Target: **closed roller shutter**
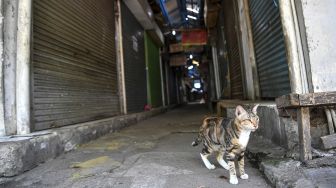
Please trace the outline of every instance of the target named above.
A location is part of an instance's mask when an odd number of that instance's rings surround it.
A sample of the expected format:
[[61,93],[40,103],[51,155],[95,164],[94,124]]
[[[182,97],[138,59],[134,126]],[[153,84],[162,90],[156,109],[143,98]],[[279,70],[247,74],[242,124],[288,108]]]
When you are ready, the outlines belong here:
[[124,50],[124,62],[125,80],[127,107],[127,112],[138,112],[144,110],[144,107],[147,103],[147,91],[146,68],[145,56],[144,43],[144,31],[141,25],[137,21],[130,11],[124,3],[122,3],[121,10],[122,14],[123,48],[128,50]]
[[148,78],[147,82],[148,86],[148,98],[149,104],[153,107],[158,107],[162,106],[162,90],[161,85],[160,64],[160,58],[161,58],[160,54],[159,47],[154,41],[148,33],[147,31],[145,34],[145,52]]
[[115,57],[115,45],[114,10],[113,1],[107,0],[88,0],[78,1],[60,0],[56,1],[44,0],[35,0],[33,4],[33,24],[32,85],[32,117],[35,130],[39,130],[62,126],[99,119],[116,115],[120,112],[117,82],[117,71]]
[[224,23],[225,37],[227,42],[227,46],[229,59],[229,70],[230,76],[231,94],[231,98],[236,99],[243,99],[244,95],[243,90],[243,85],[242,72],[240,55],[239,46],[238,35],[236,29],[239,28],[237,24],[238,24],[237,19],[235,15],[235,10],[236,8],[233,0],[227,0],[225,1],[224,2]]
[[274,98],[281,95],[290,93],[290,88],[289,73],[286,55],[286,50],[279,9],[278,2],[277,0],[250,0],[249,3],[250,13],[252,24],[252,28],[255,51],[257,68],[259,77],[259,82],[261,90],[261,96],[264,98]]

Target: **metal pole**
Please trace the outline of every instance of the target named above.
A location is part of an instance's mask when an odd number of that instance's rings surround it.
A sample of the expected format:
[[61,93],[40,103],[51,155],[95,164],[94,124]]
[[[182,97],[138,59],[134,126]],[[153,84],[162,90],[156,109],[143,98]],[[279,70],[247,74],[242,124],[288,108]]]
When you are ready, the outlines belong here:
[[6,134],[6,129],[4,121],[4,113],[3,88],[3,73],[2,75],[3,69],[3,32],[3,2],[4,1],[0,0],[0,136],[5,136]]
[[30,50],[31,34],[32,4],[32,0],[20,0],[18,6],[18,15],[17,50],[16,78],[16,95],[17,105],[16,103],[17,111],[17,134],[21,135],[30,133],[30,71]]
[[170,97],[169,82],[169,75],[170,71],[169,73],[170,66],[167,64],[165,64],[165,70],[166,84],[167,98],[167,104],[169,107],[170,103]]
[[5,121],[6,131],[7,135],[11,135],[16,134],[17,130],[16,123],[16,80],[16,44],[17,40],[16,39],[17,32],[18,0],[4,0],[3,4],[4,6],[4,34],[3,32],[4,38],[4,95],[4,99]]
[[162,100],[162,104],[165,108],[166,104],[165,103],[165,97],[164,86],[165,82],[164,84],[163,72],[163,68],[162,63],[163,63],[162,58],[162,48],[160,48],[159,62],[160,66],[160,70],[161,86]]
[[126,91],[125,81],[124,64],[124,59],[123,46],[122,27],[121,8],[120,4],[120,0],[115,0],[116,9],[117,9],[115,13],[116,18],[115,19],[116,25],[115,23],[116,31],[116,45],[117,55],[118,71],[119,91],[119,96],[121,112],[124,114],[127,114],[127,110]]

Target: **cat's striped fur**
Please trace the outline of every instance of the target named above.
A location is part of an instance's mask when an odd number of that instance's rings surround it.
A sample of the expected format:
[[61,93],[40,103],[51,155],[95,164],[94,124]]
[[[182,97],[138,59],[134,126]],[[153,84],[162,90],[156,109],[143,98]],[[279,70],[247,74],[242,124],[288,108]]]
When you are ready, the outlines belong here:
[[[237,184],[238,180],[236,174],[235,165],[234,161],[237,160],[239,168],[240,176],[243,179],[248,179],[248,175],[244,172],[244,154],[249,138],[250,133],[255,131],[258,127],[259,119],[257,115],[257,111],[258,105],[255,105],[252,110],[246,110],[241,106],[236,106],[235,119],[229,119],[218,117],[206,117],[203,121],[203,123],[200,129],[198,138],[191,144],[195,146],[202,142],[203,142],[204,147],[201,154],[202,159],[204,163],[208,169],[213,169],[216,167],[208,161],[208,156],[216,151],[217,155],[217,160],[220,165],[224,168],[230,171],[230,183]],[[224,157],[228,162],[227,164],[224,159]]]

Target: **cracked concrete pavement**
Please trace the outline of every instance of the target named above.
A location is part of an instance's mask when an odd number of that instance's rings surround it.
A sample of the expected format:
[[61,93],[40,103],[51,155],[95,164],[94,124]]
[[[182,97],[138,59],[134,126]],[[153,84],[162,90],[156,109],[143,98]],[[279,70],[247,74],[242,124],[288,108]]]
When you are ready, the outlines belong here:
[[202,147],[191,147],[191,143],[197,134],[202,117],[209,113],[205,106],[197,105],[191,105],[175,109],[164,114],[149,119],[116,132],[110,134],[88,143],[80,146],[74,151],[64,154],[37,167],[19,176],[3,180],[2,186],[7,187],[87,187],[148,188],[204,188],[227,187],[270,187],[260,172],[250,163],[246,159],[246,171],[250,177],[247,181],[239,179],[239,185],[230,185],[228,182],[229,172],[222,168],[215,162],[215,158],[211,158],[217,168],[210,171],[206,169],[200,158],[199,153]]

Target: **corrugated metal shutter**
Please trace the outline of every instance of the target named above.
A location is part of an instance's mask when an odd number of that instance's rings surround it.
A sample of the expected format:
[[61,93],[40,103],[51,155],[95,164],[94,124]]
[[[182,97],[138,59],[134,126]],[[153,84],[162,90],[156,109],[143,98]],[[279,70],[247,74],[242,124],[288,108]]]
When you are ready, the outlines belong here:
[[160,64],[160,59],[161,57],[159,48],[155,42],[148,33],[149,32],[145,32],[145,52],[147,69],[148,97],[149,104],[153,107],[158,107],[162,106],[162,93],[161,85]]
[[33,4],[33,52],[32,75],[33,79],[32,84],[32,117],[35,130],[39,130],[73,124],[113,116],[120,113],[117,78],[117,71],[115,57],[115,43],[114,10],[113,1],[107,0],[102,0],[98,1],[94,0],[77,1],[61,0],[56,1],[44,0],[35,0]]
[[250,13],[252,24],[253,38],[254,42],[257,66],[261,91],[261,96],[265,98],[273,98],[281,95],[290,93],[289,71],[287,62],[285,45],[279,9],[277,0],[250,0],[249,3]]
[[227,46],[229,59],[229,70],[230,76],[231,94],[231,98],[236,99],[242,99],[244,96],[243,89],[243,85],[242,72],[240,55],[239,46],[239,42],[237,36],[238,36],[236,28],[240,28],[236,25],[238,24],[237,19],[235,15],[235,10],[236,8],[234,3],[233,0],[227,0],[225,1],[224,2],[224,23],[225,37],[227,42]]
[[127,110],[129,112],[137,112],[142,111],[147,103],[147,92],[146,69],[145,55],[144,44],[144,31],[141,25],[137,21],[130,11],[124,3],[122,3],[121,8],[122,16],[123,38],[123,48],[128,50],[124,50],[124,59],[125,81],[126,88]]

